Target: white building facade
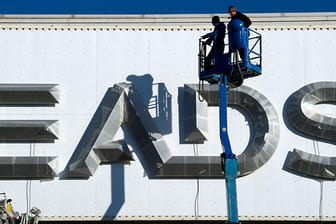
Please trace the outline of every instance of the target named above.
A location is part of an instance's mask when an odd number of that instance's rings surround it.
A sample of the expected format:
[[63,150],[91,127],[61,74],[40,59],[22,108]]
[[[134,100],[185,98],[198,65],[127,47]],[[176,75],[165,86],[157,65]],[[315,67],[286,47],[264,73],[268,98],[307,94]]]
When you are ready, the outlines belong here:
[[[210,15],[54,16],[5,16],[0,17],[0,114],[1,118],[0,137],[0,190],[13,200],[13,206],[20,211],[27,211],[34,205],[42,210],[42,220],[180,220],[185,219],[224,220],[227,216],[225,182],[220,175],[218,158],[222,150],[219,137],[218,108],[198,95],[198,38],[212,29]],[[240,163],[240,169],[252,160],[254,167],[246,167],[237,181],[238,207],[241,220],[336,220],[335,182],[336,176],[335,142],[336,136],[336,83],[335,79],[336,65],[333,54],[336,50],[336,13],[317,14],[252,14],[252,28],[262,35],[262,75],[244,81],[243,86],[232,94],[244,94],[239,101],[232,102],[229,111],[229,133],[233,151],[238,155],[246,155]],[[227,15],[219,15],[226,24]],[[217,86],[206,87],[215,91]]]

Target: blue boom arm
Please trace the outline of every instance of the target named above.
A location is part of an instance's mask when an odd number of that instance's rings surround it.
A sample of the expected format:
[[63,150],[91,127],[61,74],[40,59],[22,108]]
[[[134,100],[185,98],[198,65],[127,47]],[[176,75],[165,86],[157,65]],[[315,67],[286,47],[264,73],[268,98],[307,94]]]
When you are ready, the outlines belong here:
[[236,187],[236,180],[238,173],[238,162],[235,155],[233,154],[230,143],[228,134],[227,121],[227,78],[225,75],[221,75],[219,84],[220,106],[220,137],[223,148],[224,153],[221,154],[221,159],[226,182],[227,207],[228,211],[228,217],[229,223],[239,223],[238,218],[237,196]]
[[257,76],[261,74],[261,35],[254,31],[244,27],[242,20],[232,19],[228,25],[229,35],[228,53],[216,54],[213,59],[214,63],[211,68],[205,68],[205,63],[207,50],[205,42],[200,39],[199,68],[199,78],[201,82],[206,81],[212,84],[216,83],[219,84],[220,108],[219,112],[220,120],[220,137],[223,148],[223,152],[221,156],[222,167],[226,182],[227,204],[229,223],[239,223],[238,216],[237,196],[236,187],[236,179],[238,175],[238,162],[236,156],[232,151],[228,134],[227,115],[227,93],[228,87],[237,87],[241,85],[244,79]]

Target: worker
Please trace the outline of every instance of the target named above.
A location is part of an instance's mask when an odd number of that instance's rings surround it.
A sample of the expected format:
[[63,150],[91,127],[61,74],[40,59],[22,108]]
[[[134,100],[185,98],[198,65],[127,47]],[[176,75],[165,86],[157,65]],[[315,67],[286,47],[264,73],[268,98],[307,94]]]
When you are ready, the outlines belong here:
[[5,206],[7,213],[9,217],[8,216],[9,223],[15,223],[17,219],[17,213],[15,212],[11,203],[12,201],[12,199],[8,199]]
[[[235,6],[229,6],[228,9],[228,13],[229,13],[231,17],[231,21],[235,19],[237,19],[243,22],[243,26],[247,29],[252,23],[249,17],[242,13],[238,11],[237,10]],[[239,55],[243,62],[243,65],[246,66],[249,60],[248,57],[248,40],[244,41],[246,44],[246,48],[238,48]],[[246,38],[248,39],[249,33],[248,29],[245,34],[246,34],[245,37]]]
[[224,45],[225,47],[224,40],[226,31],[226,27],[224,23],[220,22],[220,18],[217,16],[213,16],[212,19],[212,23],[214,27],[214,28],[213,32],[208,33],[200,37],[203,39],[207,39],[205,44],[213,44],[211,49],[208,55],[206,56],[205,61],[205,70],[212,68],[213,68],[215,62],[214,61],[216,57],[216,56],[220,56],[223,55],[224,51]]

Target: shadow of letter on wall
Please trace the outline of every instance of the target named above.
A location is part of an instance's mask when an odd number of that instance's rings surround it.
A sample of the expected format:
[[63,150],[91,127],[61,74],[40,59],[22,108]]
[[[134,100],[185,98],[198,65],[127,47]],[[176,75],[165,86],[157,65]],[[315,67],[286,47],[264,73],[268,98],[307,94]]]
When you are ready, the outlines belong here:
[[125,193],[124,172],[124,164],[115,164],[111,165],[111,203],[109,207],[106,211],[104,215],[104,219],[114,219],[118,214],[121,208],[125,201]]
[[[155,124],[159,130],[162,135],[168,134],[172,132],[172,122],[171,95],[168,91],[164,83],[153,83],[153,79],[152,75],[148,74],[140,75],[136,75],[132,74],[127,77],[127,81],[130,81],[132,84],[132,91],[133,91],[130,95],[131,98],[135,98],[135,93],[137,98],[142,100],[141,105],[133,105],[137,108],[141,108],[144,107],[143,110],[147,110],[150,114]],[[147,127],[151,132],[157,128],[151,127]],[[131,101],[136,104],[137,103],[136,99]],[[140,114],[142,110],[137,109]]]

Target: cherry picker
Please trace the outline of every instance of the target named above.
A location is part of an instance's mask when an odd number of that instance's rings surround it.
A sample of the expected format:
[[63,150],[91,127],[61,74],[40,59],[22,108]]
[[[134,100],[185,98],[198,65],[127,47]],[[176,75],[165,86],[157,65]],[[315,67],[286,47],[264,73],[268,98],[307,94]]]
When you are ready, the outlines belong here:
[[228,43],[225,48],[228,48],[228,52],[215,56],[212,60],[211,66],[206,66],[207,44],[205,40],[199,39],[199,75],[200,85],[203,85],[204,81],[205,81],[211,84],[219,84],[219,95],[220,137],[223,150],[221,157],[222,167],[226,183],[227,206],[228,212],[228,223],[239,223],[238,216],[237,196],[236,187],[236,179],[238,175],[238,162],[236,157],[231,148],[228,132],[227,121],[227,94],[228,88],[234,88],[242,85],[244,79],[261,75],[261,35],[255,31],[245,27],[242,21],[238,19],[232,19],[228,25]]

